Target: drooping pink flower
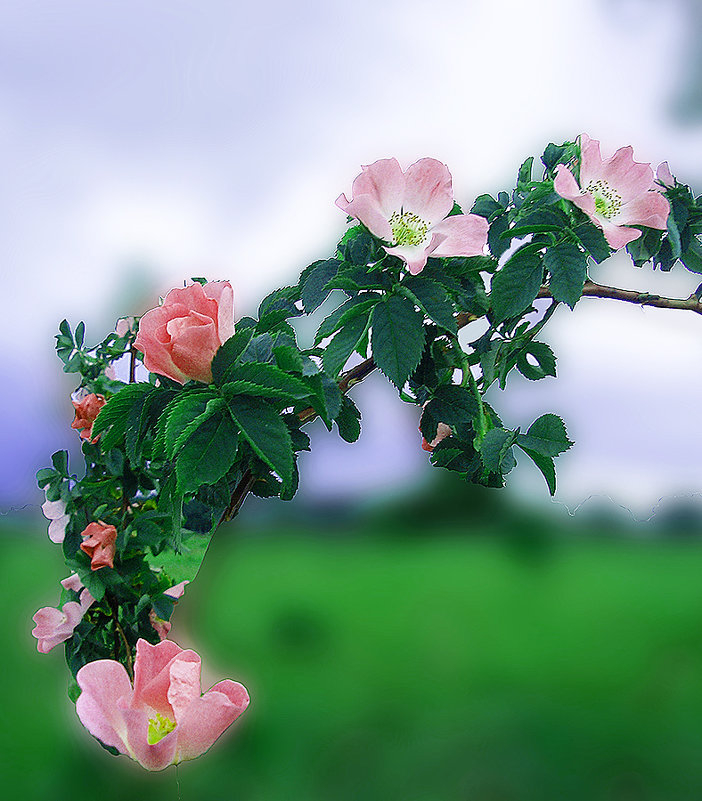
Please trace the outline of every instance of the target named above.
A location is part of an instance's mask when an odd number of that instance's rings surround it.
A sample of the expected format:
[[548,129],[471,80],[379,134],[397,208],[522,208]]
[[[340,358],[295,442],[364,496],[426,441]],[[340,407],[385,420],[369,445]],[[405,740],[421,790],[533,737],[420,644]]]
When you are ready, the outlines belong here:
[[65,537],[65,532],[67,525],[70,520],[70,516],[66,512],[66,506],[64,501],[60,499],[55,501],[46,500],[42,507],[42,513],[50,522],[48,529],[48,535],[50,540],[57,544],[62,543]]
[[454,204],[451,173],[444,164],[432,158],[422,158],[403,171],[395,158],[379,160],[362,168],[362,173],[353,181],[351,202],[343,193],[337,199],[335,204],[349,215],[359,220],[376,236],[389,244],[384,247],[387,253],[398,256],[408,265],[411,274],[422,272],[428,257],[474,256],[482,254],[487,241],[488,223],[484,218],[473,214],[447,216]]
[[[170,622],[159,617],[153,608],[149,614],[149,621],[161,640],[166,639],[172,627]],[[185,590],[185,586],[191,582],[184,580],[164,591],[163,594],[177,601],[183,594]]]
[[144,364],[148,370],[168,377],[182,384],[191,379],[207,383],[212,382],[211,361],[217,350],[234,332],[233,290],[228,281],[207,283],[203,286],[197,282],[184,288],[173,288],[166,296],[162,305],[146,312],[140,320],[139,329],[134,345],[144,356]]
[[[75,418],[71,424],[71,428],[76,429],[82,429],[79,436],[83,439],[90,440],[92,432],[92,426],[99,413],[101,408],[105,405],[106,400],[102,395],[92,393],[87,395],[79,401],[72,401],[75,411]],[[93,445],[99,439],[99,436],[92,440]]]
[[614,250],[619,249],[641,236],[642,231],[627,226],[638,225],[665,230],[670,209],[669,203],[654,180],[651,164],[634,162],[632,146],[620,148],[608,159],[602,159],[599,141],[590,139],[586,133],[580,136],[581,153],[579,185],[571,171],[563,164],[558,165],[554,185],[555,191],[564,198],[571,201],[585,212],[596,225],[601,228],[608,243]]
[[446,424],[439,422],[437,428],[437,436],[429,443],[423,436],[422,443],[422,449],[430,452],[445,438],[452,435],[453,432],[451,427]]
[[106,524],[100,520],[89,524],[81,533],[83,540],[79,548],[91,558],[91,570],[96,570],[106,566],[114,567],[113,561],[116,551],[116,543],[117,531],[115,526]]
[[62,608],[44,607],[40,609],[34,614],[33,619],[36,625],[31,633],[37,640],[37,650],[41,653],[47,653],[57,645],[69,639],[87,610],[95,600],[88,590],[84,588],[77,574],[73,574],[60,582],[64,587],[80,593],[79,601],[70,601],[64,604]]
[[165,640],[155,646],[140,638],[137,643],[133,688],[123,664],[112,660],[100,660],[89,663],[78,671],[77,680],[82,692],[76,704],[77,715],[88,731],[104,743],[131,757],[147,769],[156,771],[199,756],[210,748],[219,737],[249,705],[249,696],[242,684],[229,680],[220,681],[202,696],[200,680],[201,659],[193,650],[184,650],[171,641]]

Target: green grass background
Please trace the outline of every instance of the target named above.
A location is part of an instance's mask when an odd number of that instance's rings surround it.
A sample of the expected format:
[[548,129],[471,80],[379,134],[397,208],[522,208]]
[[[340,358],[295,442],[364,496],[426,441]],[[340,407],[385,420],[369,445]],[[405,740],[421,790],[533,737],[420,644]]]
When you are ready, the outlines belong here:
[[199,576],[175,610],[172,639],[198,648],[214,681],[227,676],[245,682],[253,698],[249,710],[207,756],[151,776],[124,757],[112,758],[81,728],[66,694],[67,675],[61,648],[40,656],[30,635],[32,613],[41,605],[55,604],[65,568],[40,519],[4,525],[0,536],[0,625],[3,644],[0,755],[4,799],[80,799],[296,801],[635,801],[693,801],[702,795],[702,547],[695,541],[672,542],[559,535],[555,528],[526,548],[515,547],[525,526],[515,517],[490,529],[455,523],[434,530],[424,522],[414,533],[380,518],[351,526],[343,535],[308,526],[248,525],[244,514],[238,525],[217,533]]

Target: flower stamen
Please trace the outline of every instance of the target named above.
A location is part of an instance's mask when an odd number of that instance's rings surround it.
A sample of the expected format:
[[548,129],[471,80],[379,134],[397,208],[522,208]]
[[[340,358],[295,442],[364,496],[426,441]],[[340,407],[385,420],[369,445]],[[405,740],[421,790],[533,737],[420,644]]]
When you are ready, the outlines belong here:
[[408,211],[400,212],[394,211],[389,220],[393,236],[394,242],[396,246],[416,246],[420,245],[425,241],[429,225],[417,215]]
[[590,181],[585,190],[593,196],[595,203],[595,210],[597,214],[610,220],[618,214],[622,206],[622,199],[620,194],[613,189],[608,182],[602,179]]
[[157,712],[155,717],[149,719],[148,731],[147,736],[147,741],[149,745],[154,745],[175,729],[177,724],[173,721]]

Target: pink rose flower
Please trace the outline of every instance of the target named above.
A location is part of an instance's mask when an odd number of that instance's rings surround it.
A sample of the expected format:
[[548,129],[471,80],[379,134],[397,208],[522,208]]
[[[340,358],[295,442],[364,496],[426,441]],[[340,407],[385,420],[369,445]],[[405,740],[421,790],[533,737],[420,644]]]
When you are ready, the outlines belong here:
[[403,172],[397,160],[393,158],[379,160],[370,165],[362,167],[362,173],[353,181],[351,202],[341,193],[335,204],[349,215],[361,221],[374,235],[390,244],[384,247],[387,253],[401,258],[408,266],[410,273],[417,274],[422,271],[429,257],[473,256],[482,254],[487,241],[488,223],[484,218],[473,214],[447,216],[454,205],[451,174],[444,164],[432,158],[424,158],[416,162]]
[[71,601],[64,604],[62,609],[50,607],[43,607],[34,614],[33,619],[36,625],[31,633],[37,640],[37,650],[41,653],[47,653],[60,643],[70,639],[75,629],[87,610],[95,600],[89,592],[84,588],[77,574],[73,574],[60,582],[64,587],[80,593],[79,602]]
[[581,151],[580,186],[570,170],[563,164],[558,165],[554,185],[555,191],[562,197],[571,201],[585,212],[596,225],[601,228],[608,243],[614,250],[619,249],[641,236],[642,231],[627,226],[638,225],[665,230],[670,207],[666,198],[658,191],[660,187],[655,183],[651,164],[638,163],[633,160],[633,149],[629,146],[621,148],[607,160],[601,158],[599,141],[593,140],[583,133],[580,137]]
[[[72,401],[75,411],[75,418],[71,424],[71,428],[76,429],[82,429],[80,436],[83,439],[90,440],[93,424],[99,413],[101,408],[105,405],[106,399],[101,395],[92,393],[87,395],[79,401]],[[99,436],[92,440],[93,445],[99,438]]]
[[42,507],[42,513],[50,522],[48,529],[48,535],[50,540],[57,544],[62,543],[65,537],[65,532],[67,525],[70,520],[70,516],[66,512],[66,507],[64,501],[60,499],[56,501],[46,500]]
[[117,531],[115,526],[106,524],[101,521],[91,523],[80,533],[84,539],[79,548],[91,558],[91,570],[96,570],[106,566],[114,568],[113,562],[116,551],[116,543]]
[[182,649],[168,639],[154,646],[140,638],[137,643],[133,688],[123,664],[112,660],[100,660],[89,663],[78,671],[77,680],[82,692],[76,704],[77,715],[88,731],[104,743],[131,757],[147,769],[156,771],[199,756],[210,748],[219,737],[241,714],[249,705],[249,696],[242,684],[229,680],[220,681],[202,696],[200,680],[201,660],[195,651]]
[[217,350],[234,332],[233,290],[228,281],[202,284],[195,283],[187,287],[172,289],[166,296],[162,305],[146,312],[140,320],[139,329],[134,345],[144,356],[144,364],[149,371],[166,376],[182,384],[191,378],[208,384],[212,381],[211,362]]
[[423,436],[422,443],[422,448],[426,451],[430,452],[444,439],[453,434],[451,427],[446,424],[440,422],[437,427],[437,436],[429,443]]

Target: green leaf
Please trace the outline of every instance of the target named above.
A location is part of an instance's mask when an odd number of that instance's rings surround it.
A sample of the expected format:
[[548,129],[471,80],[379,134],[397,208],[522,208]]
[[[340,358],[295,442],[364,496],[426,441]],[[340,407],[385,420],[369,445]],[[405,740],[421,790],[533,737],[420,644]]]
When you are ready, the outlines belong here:
[[550,413],[541,416],[533,422],[525,434],[519,434],[518,443],[523,449],[528,449],[546,457],[554,457],[570,448],[573,443],[568,439],[565,425],[562,419],[554,414]]
[[227,396],[246,394],[289,401],[297,401],[311,396],[315,392],[305,381],[290,374],[271,364],[248,363],[240,365],[229,372],[230,381],[221,388]]
[[315,336],[314,342],[315,346],[324,339],[345,325],[356,316],[367,312],[380,301],[380,296],[364,294],[349,299],[322,321]]
[[[537,342],[530,342],[520,350],[516,362],[517,369],[529,380],[538,380],[548,376],[556,377],[556,358],[550,346],[545,343]],[[537,363],[536,366],[528,361],[527,356],[531,356]]]
[[420,430],[425,439],[430,442],[436,437],[438,424],[443,423],[451,427],[459,439],[466,441],[472,440],[474,433],[473,420],[479,416],[479,408],[477,400],[471,391],[465,387],[454,385],[446,385],[438,388],[433,398],[425,405],[420,423]]
[[566,303],[572,309],[580,298],[587,275],[587,255],[572,243],[561,243],[547,249],[543,259],[544,265],[550,274],[549,285],[551,293],[555,300]]
[[323,355],[323,364],[326,373],[333,377],[337,376],[363,337],[368,327],[368,314],[355,316],[347,325],[340,329],[331,341],[327,345]]
[[174,404],[166,409],[164,413],[167,417],[164,430],[164,442],[165,452],[169,459],[173,458],[177,450],[176,444],[183,433],[191,424],[202,416],[208,416],[207,409],[209,402],[219,397],[216,393],[208,389],[204,389],[185,394]]
[[574,232],[583,246],[594,260],[596,263],[600,263],[609,257],[611,249],[601,229],[590,222],[583,222],[575,227]]
[[220,407],[215,413],[207,416],[205,420],[192,427],[189,434],[182,445],[176,461],[176,470],[178,491],[183,494],[195,492],[202,485],[214,484],[226,474],[235,460],[238,446],[238,431],[226,410]]
[[330,289],[325,289],[327,283],[338,274],[341,262],[336,259],[323,260],[314,263],[303,272],[300,278],[301,299],[306,313],[311,314],[322,304],[329,294]]
[[499,203],[489,194],[484,194],[477,197],[470,212],[488,219],[496,212],[503,210],[503,206]]
[[313,408],[319,414],[329,431],[332,427],[332,422],[338,415],[341,409],[342,399],[342,394],[336,381],[330,377],[325,373],[317,373],[309,378],[310,385],[314,388],[315,394],[311,400]]
[[533,164],[534,160],[533,156],[530,156],[523,162],[519,169],[517,179],[517,183],[527,183],[531,181]]
[[255,401],[247,396],[233,396],[228,403],[230,412],[237,426],[256,454],[278,474],[285,483],[291,482],[293,471],[293,455],[291,438],[288,429],[283,420],[276,410],[263,400]]
[[689,248],[682,254],[681,259],[687,269],[694,273],[702,274],[702,244],[699,239],[693,236]]
[[556,479],[555,466],[552,458],[525,447],[521,443],[517,442],[519,446],[529,457],[542,473],[547,483],[551,496],[555,495],[556,487]]
[[[143,404],[146,395],[158,391],[157,387],[148,383],[136,383],[126,385],[103,406],[93,424],[92,432],[93,438],[99,434],[103,434],[100,445],[103,451],[107,451],[122,441],[125,435],[129,421],[129,414],[133,406]],[[109,428],[106,434],[104,432]]]
[[449,297],[447,292],[441,284],[421,276],[410,276],[403,281],[401,285],[413,295],[418,306],[423,310],[426,315],[441,327],[452,333],[457,333],[457,325],[454,315],[455,309]]
[[543,279],[543,265],[539,256],[526,246],[516,252],[492,278],[490,300],[496,322],[501,322],[509,318],[518,316],[530,306],[538,294]]
[[518,431],[511,431],[500,428],[493,428],[486,433],[480,445],[479,450],[482,462],[489,471],[494,472],[501,472],[504,466],[512,467],[511,460],[505,466],[511,451],[511,449],[518,436]]
[[297,348],[291,345],[279,345],[273,347],[273,353],[278,367],[285,372],[292,372],[303,373],[305,366],[302,355]]
[[239,358],[240,363],[256,362],[261,363],[267,363],[273,360],[273,337],[268,333],[263,333],[253,338],[245,348]]
[[60,450],[51,455],[52,463],[57,473],[64,477],[68,477],[68,452],[65,450]]
[[216,385],[220,386],[228,381],[228,371],[232,369],[251,340],[253,333],[253,329],[245,329],[242,331],[238,331],[231,337],[222,344],[215,354],[212,363],[212,368],[213,380]]
[[341,437],[347,442],[352,443],[358,440],[361,432],[361,426],[360,424],[361,416],[360,412],[354,403],[348,396],[343,396],[341,409],[336,419],[336,423]]
[[422,314],[416,310],[413,303],[405,298],[395,295],[386,296],[374,307],[371,320],[372,330],[372,346],[373,356],[380,370],[400,389],[420,362],[424,346],[425,334]]

